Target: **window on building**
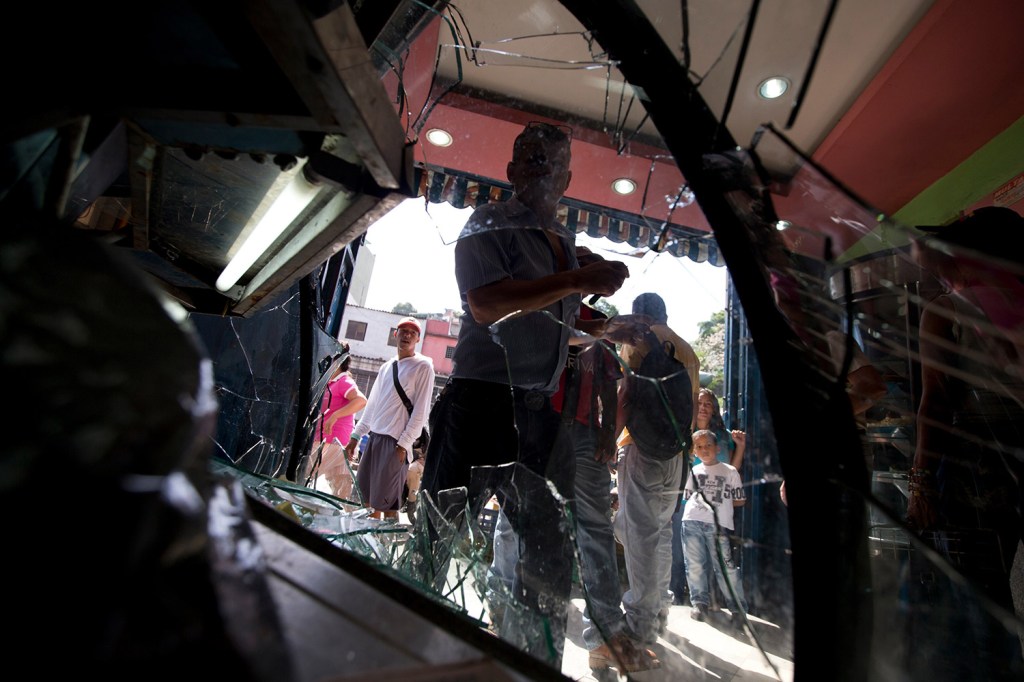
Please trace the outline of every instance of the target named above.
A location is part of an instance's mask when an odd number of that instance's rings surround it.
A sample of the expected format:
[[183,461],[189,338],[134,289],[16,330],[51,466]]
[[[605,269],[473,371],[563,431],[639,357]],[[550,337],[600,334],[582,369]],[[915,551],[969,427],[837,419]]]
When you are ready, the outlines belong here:
[[450,359],[454,357],[455,347],[456,346],[448,346],[446,349],[445,353],[445,357],[446,359]]
[[357,385],[364,395],[368,396],[376,379],[376,372],[365,369],[355,369],[350,372]]
[[367,323],[365,322],[350,320],[348,323],[346,331],[345,338],[361,341],[365,339],[367,327]]
[[391,328],[388,338],[388,345],[396,348],[398,343],[397,338],[397,328]]

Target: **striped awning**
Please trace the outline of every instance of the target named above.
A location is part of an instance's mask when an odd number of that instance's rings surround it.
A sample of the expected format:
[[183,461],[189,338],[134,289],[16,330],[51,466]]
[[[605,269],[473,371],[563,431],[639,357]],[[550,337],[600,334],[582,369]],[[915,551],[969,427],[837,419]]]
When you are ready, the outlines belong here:
[[[595,238],[606,238],[616,243],[626,243],[637,248],[647,248],[663,251],[701,263],[707,262],[715,266],[725,265],[712,235],[685,226],[657,221],[634,214],[625,213],[570,199],[564,199],[560,205],[557,216],[561,223],[577,233],[584,233]],[[489,203],[507,200],[513,195],[510,185],[447,170],[417,167],[416,172],[419,196],[424,196],[432,203],[448,203],[456,208],[475,207]]]

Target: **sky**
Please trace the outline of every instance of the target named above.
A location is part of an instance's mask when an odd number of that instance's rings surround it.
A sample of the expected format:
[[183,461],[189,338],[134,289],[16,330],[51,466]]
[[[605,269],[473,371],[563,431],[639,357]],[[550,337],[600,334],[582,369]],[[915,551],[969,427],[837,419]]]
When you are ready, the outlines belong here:
[[[448,309],[459,309],[461,305],[454,273],[454,240],[471,213],[472,208],[456,209],[448,204],[426,204],[422,197],[405,201],[369,228],[366,243],[376,258],[367,296],[366,307],[390,311],[399,302],[409,302],[420,313],[441,313]],[[626,255],[633,247],[579,234],[576,242],[610,259],[620,260],[629,266],[630,276],[616,294],[606,299],[623,314],[630,312],[632,300],[641,293],[654,290],[666,300],[669,326],[683,338],[691,342],[697,339],[699,323],[709,319],[713,313],[725,309],[727,269],[666,254],[648,253],[644,258]]]

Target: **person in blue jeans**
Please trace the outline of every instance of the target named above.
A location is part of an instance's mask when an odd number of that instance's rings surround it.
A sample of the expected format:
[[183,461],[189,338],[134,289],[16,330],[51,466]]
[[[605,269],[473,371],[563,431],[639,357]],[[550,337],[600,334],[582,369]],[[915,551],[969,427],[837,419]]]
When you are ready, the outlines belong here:
[[[742,472],[746,442],[746,433],[741,430],[730,430],[726,428],[719,404],[717,395],[709,388],[701,388],[698,394],[695,429],[708,429],[715,433],[718,440],[718,461],[728,463]],[[685,504],[681,491],[677,508],[672,518],[673,532],[672,576],[670,586],[673,596],[673,603],[679,605],[685,604],[685,595],[688,590],[686,582],[685,554],[683,550],[682,531],[682,520]],[[699,464],[699,458],[694,457],[692,464]]]
[[[585,596],[582,637],[588,652],[590,668],[597,670],[612,667],[624,674],[657,668],[659,664],[654,652],[641,646],[625,633],[625,615],[621,606],[622,591],[615,540],[611,520],[611,465],[616,459],[616,422],[618,381],[622,374],[614,354],[608,347],[596,342],[585,349],[572,347],[557,391],[552,397],[552,405],[568,428],[575,460],[575,496],[572,507],[574,517],[579,568]],[[493,559],[488,572],[488,608],[493,622],[507,617],[517,552],[517,539],[507,518],[499,512],[493,542]],[[580,320],[601,319],[604,314],[587,306],[582,306]],[[580,256],[581,265],[599,256]]]
[[[617,474],[619,508],[614,520],[615,536],[623,546],[629,585],[622,598],[628,632],[637,641],[652,645],[666,629],[672,596],[669,588],[671,575],[672,535],[671,519],[683,481],[687,455],[681,444],[678,454],[667,459],[647,452],[636,443],[628,427],[634,407],[633,397],[641,380],[633,374],[639,371],[651,348],[646,338],[632,344],[622,344],[621,361],[632,371],[620,384],[618,424],[623,425],[618,441],[620,447]],[[651,329],[662,347],[672,346],[675,359],[685,367],[690,379],[691,397],[695,414],[699,381],[700,361],[692,347],[667,324],[667,310],[661,295],[646,291],[635,298],[632,305],[633,314],[645,314],[654,319]]]
[[[617,405],[618,380],[623,376],[615,356],[610,349],[599,342],[570,357],[556,405],[569,427],[575,458],[575,497],[573,509],[575,517],[576,543],[586,604],[582,619],[584,643],[589,653],[589,666],[595,670],[614,667],[624,674],[651,669],[660,665],[654,653],[630,637],[626,631],[625,615],[621,606],[622,592],[616,544],[611,519],[611,465],[616,461]],[[599,311],[582,306],[581,319],[604,317]]]
[[693,467],[686,481],[683,494],[686,501],[682,522],[684,551],[686,555],[687,580],[692,609],[690,617],[701,622],[707,619],[711,596],[710,577],[714,574],[731,612],[733,625],[741,628],[747,607],[743,591],[739,567],[733,556],[730,537],[734,528],[733,509],[745,504],[745,493],[738,471],[732,465],[718,461],[718,439],[715,433],[704,428],[693,433],[693,451],[701,461]]

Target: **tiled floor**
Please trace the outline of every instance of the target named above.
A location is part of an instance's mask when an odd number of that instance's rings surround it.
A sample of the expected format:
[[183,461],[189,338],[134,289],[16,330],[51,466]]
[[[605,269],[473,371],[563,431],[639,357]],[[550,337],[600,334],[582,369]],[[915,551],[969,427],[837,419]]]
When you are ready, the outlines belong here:
[[[748,634],[737,634],[728,627],[728,612],[712,613],[708,623],[691,620],[689,606],[672,606],[666,631],[652,647],[661,662],[660,669],[631,674],[628,679],[656,682],[664,680],[713,680],[717,682],[760,682],[771,680],[790,682],[793,678],[793,664],[789,657],[789,638],[775,624],[750,616],[750,622],[764,652],[756,647]],[[595,672],[589,668],[588,655],[580,636],[583,599],[574,599],[569,621],[562,670],[565,675],[575,680],[605,682],[622,679],[614,670]]]

